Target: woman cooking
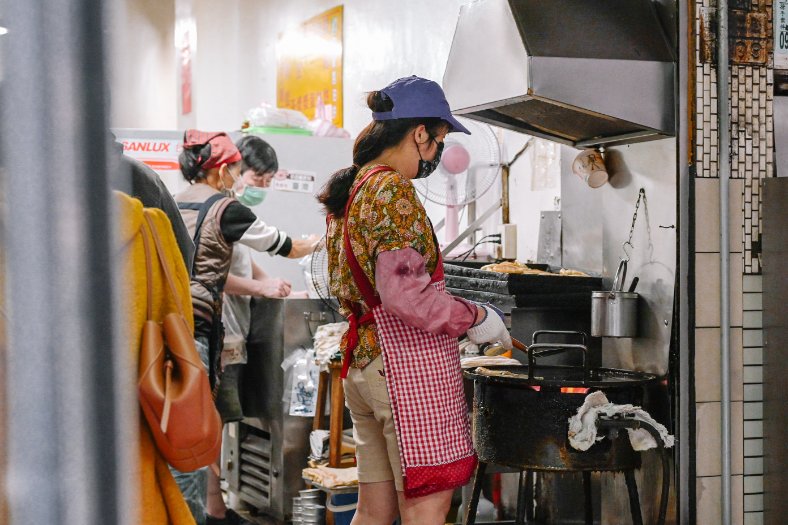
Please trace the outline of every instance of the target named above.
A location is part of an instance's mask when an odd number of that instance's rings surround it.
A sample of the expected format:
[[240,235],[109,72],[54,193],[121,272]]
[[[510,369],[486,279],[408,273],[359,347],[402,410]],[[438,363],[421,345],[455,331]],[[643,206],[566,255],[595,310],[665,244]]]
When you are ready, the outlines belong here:
[[351,326],[342,341],[344,389],[354,426],[360,487],[358,507],[352,525],[388,524],[399,514],[403,524],[443,525],[454,489],[467,483],[476,464],[464,400],[457,337],[466,332],[474,343],[501,341],[506,349],[512,346],[500,312],[488,305],[477,304],[446,294],[440,252],[429,220],[410,180],[428,176],[438,166],[445,136],[451,132],[470,133],[453,117],[440,85],[416,76],[399,79],[380,91],[370,93],[367,100],[373,119],[355,141],[352,166],[334,174],[318,198],[327,210],[327,245],[332,293],[338,298]]

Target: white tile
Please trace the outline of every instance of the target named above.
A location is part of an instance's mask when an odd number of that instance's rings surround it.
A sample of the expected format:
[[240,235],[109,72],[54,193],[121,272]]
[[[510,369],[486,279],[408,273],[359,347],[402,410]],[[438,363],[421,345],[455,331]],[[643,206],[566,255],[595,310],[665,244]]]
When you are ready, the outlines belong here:
[[717,476],[713,477],[699,477],[696,481],[696,499],[697,503],[696,512],[696,522],[699,524],[708,524],[721,523],[721,478]]
[[763,419],[763,402],[745,402],[744,405],[744,420],[759,420]]
[[763,383],[763,367],[756,365],[751,365],[749,366],[745,366],[743,372],[743,381],[745,384],[758,383]]
[[[718,253],[696,253],[695,258],[696,292],[695,301],[696,327],[718,327],[720,323],[720,258]],[[729,262],[730,268],[730,279],[729,283],[730,295],[730,321],[732,326],[741,326],[744,297],[742,293],[742,274],[744,270],[741,254],[731,253]]]
[[744,390],[744,401],[763,401],[763,384],[745,384],[743,388]]
[[[729,286],[730,301],[729,306],[730,322],[731,326],[739,327],[742,326],[743,305],[742,282],[743,284],[744,263],[743,258],[741,253],[735,253],[731,252],[729,259],[729,269],[730,273]],[[741,250],[743,245],[740,238],[737,249]],[[730,249],[733,250],[733,244]]]
[[741,401],[744,399],[743,388],[743,373],[744,369],[743,360],[742,329],[733,327],[730,331],[730,371],[731,401]]
[[763,520],[763,512],[746,512],[744,515],[744,525],[763,525],[764,521]]
[[744,512],[763,511],[763,494],[756,494],[754,495],[744,495]]
[[[695,196],[695,246],[696,252],[720,252],[720,242],[719,178],[700,178],[696,179]],[[729,185],[729,245],[731,253],[741,253],[743,248],[743,235],[742,231],[743,217],[743,195],[744,183],[743,179],[731,179]],[[716,159],[716,147],[713,141],[710,150],[712,159]],[[713,136],[712,141],[716,140]]]
[[[719,252],[720,248],[719,238],[720,226],[719,193],[719,179],[696,179],[695,194],[695,252]],[[696,272],[702,270],[696,267]]]
[[747,494],[759,493],[763,493],[763,476],[744,476],[744,493]]
[[762,275],[745,275],[743,279],[743,292],[762,292]]
[[[720,328],[696,328],[695,333],[695,390],[696,402],[703,402],[720,401],[721,396],[720,389]],[[734,402],[743,400],[743,363],[742,332],[740,328],[732,328],[730,334],[731,346],[730,350],[731,354],[730,366],[731,378],[731,398]]]
[[[762,328],[763,324],[763,318],[762,311],[744,311],[742,319],[742,326],[745,328],[753,328],[758,329]],[[743,276],[746,278],[747,276]]]
[[695,390],[696,402],[720,401],[721,397],[720,388],[720,376],[721,372],[720,363],[720,328],[696,328],[695,333]]
[[763,454],[763,439],[755,438],[750,439],[744,439],[744,453],[745,457],[762,456]]
[[743,307],[745,311],[752,310],[762,310],[762,293],[743,293]]
[[764,458],[762,457],[744,457],[744,475],[763,475]]
[[719,255],[712,253],[697,253],[695,259],[695,272],[696,276],[695,291],[695,303],[696,327],[718,327],[720,323],[720,308],[719,303],[720,291],[720,268]]
[[744,438],[763,438],[763,421],[743,421],[744,434]]
[[743,350],[743,363],[746,367],[746,365],[763,365],[763,350],[762,346],[757,348],[747,348]]
[[763,329],[743,329],[743,347],[763,347]]
[[[721,404],[717,402],[709,402],[707,403],[696,403],[696,443],[704,443],[696,450],[696,476],[718,476],[721,472]],[[732,460],[731,469],[733,474],[743,474],[743,439],[744,435],[743,424],[743,402],[732,402],[730,415],[731,427],[731,456]]]

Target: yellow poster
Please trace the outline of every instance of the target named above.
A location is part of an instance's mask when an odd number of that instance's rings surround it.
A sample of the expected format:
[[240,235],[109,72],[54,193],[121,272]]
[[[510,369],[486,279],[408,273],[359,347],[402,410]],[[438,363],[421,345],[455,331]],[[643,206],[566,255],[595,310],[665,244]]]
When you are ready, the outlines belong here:
[[337,6],[304,22],[297,28],[280,34],[277,49],[277,106],[301,111],[310,119],[321,117],[331,121],[339,128],[343,125],[342,77],[343,65],[343,6]]

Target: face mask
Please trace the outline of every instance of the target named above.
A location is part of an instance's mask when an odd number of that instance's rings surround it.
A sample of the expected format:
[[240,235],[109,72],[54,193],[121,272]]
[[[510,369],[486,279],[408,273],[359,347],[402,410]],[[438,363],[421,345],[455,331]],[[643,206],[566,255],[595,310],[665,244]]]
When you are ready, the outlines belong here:
[[248,185],[244,187],[243,192],[236,195],[237,200],[248,207],[252,207],[261,204],[267,195],[267,191],[266,189]]
[[220,172],[220,181],[222,185],[221,191],[226,197],[230,198],[234,198],[236,194],[235,187],[241,182],[239,177],[234,176],[228,165],[225,165],[226,168],[230,177],[233,181],[233,185],[229,188],[225,185],[223,177]]
[[[437,146],[437,151],[433,160],[427,161],[423,159],[417,145],[417,151],[419,151],[420,160],[417,174],[415,178],[417,179],[421,178],[425,178],[432,174],[439,164],[444,146],[444,142],[436,142]],[[436,139],[431,137],[432,141]]]

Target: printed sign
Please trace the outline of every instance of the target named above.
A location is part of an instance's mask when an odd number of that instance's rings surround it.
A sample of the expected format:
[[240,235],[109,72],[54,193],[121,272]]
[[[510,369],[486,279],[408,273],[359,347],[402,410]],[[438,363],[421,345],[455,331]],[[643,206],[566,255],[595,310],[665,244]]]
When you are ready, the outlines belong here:
[[124,139],[118,136],[118,140],[123,146],[124,154],[128,156],[136,159],[144,163],[159,173],[169,171],[176,171],[180,174],[180,169],[178,159],[182,146],[181,142],[176,140],[134,139]]
[[343,72],[343,6],[338,6],[308,20],[295,29],[281,34],[277,46],[277,106],[303,112],[309,119],[322,118],[332,121],[334,125],[341,128],[343,124],[342,76]]
[[788,0],[776,0],[774,4],[774,18],[773,22],[774,34],[774,68],[788,70]]
[[307,193],[312,194],[315,190],[315,184],[316,174],[313,172],[290,170],[279,170],[274,176],[270,187],[275,190]]

